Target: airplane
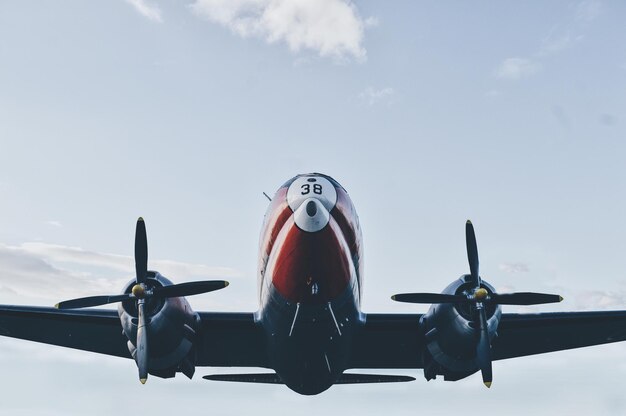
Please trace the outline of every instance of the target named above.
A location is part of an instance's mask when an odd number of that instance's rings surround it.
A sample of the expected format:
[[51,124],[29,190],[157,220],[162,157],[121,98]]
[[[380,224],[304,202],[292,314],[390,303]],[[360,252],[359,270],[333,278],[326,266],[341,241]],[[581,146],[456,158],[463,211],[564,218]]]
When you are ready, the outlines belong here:
[[[55,308],[28,306],[0,305],[0,335],[131,359],[135,361],[141,383],[145,383],[149,374],[166,379],[181,373],[192,379],[196,367],[256,367],[271,371],[247,374],[216,374],[204,376],[208,380],[256,383],[283,384],[301,395],[316,395],[336,384],[403,382],[416,380],[412,376],[354,373],[354,369],[422,369],[426,381],[441,376],[448,381],[457,381],[480,371],[485,386],[490,387],[493,380],[492,361],[626,340],[626,311],[568,312],[520,314],[503,313],[501,305],[533,305],[562,301],[559,295],[527,292],[500,294],[480,276],[478,252],[474,227],[469,220],[466,224],[466,245],[470,272],[455,280],[440,293],[405,293],[392,296],[394,301],[433,304],[426,314],[363,313],[360,309],[363,279],[363,249],[361,228],[355,208],[346,190],[330,176],[318,173],[296,175],[279,188],[271,200],[264,219],[259,247],[258,282],[259,310],[254,313],[194,312],[184,297],[224,289],[229,282],[218,280],[174,284],[159,272],[148,270],[148,251],[145,221],[138,218],[135,235],[135,276],[118,295],[94,296],[60,302]],[[117,311],[90,307],[118,303]]]

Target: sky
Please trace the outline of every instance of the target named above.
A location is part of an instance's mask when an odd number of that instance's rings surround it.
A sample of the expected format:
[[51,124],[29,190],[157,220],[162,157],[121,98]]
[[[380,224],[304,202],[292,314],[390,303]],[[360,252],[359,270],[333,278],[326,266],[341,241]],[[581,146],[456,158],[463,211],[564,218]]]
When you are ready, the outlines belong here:
[[[143,0],[39,2],[3,0],[0,7],[0,303],[47,306],[71,297],[117,293],[133,275],[133,228],[138,215],[146,218],[151,266],[176,282],[223,277],[232,284],[224,291],[188,298],[195,310],[254,311],[257,307],[256,269],[259,232],[267,203],[261,192],[271,193],[295,174],[318,171],[335,177],[348,191],[359,214],[365,237],[364,311],[369,312],[426,312],[426,307],[393,303],[390,294],[412,291],[438,292],[467,270],[463,227],[468,217],[475,225],[481,259],[481,274],[500,291],[539,291],[564,295],[562,304],[528,308],[504,307],[504,312],[626,309],[626,169],[623,161],[626,154],[626,4],[617,1],[481,2],[302,0]],[[194,380],[153,378],[140,386],[133,361],[4,338],[0,339],[2,415],[105,415],[121,409],[163,416],[179,410],[189,414],[273,414],[297,409],[298,414],[433,414],[496,412],[510,414],[625,414],[626,345],[617,344],[496,362],[492,389],[485,389],[478,374],[454,383],[437,380],[426,383],[419,370],[389,372],[416,376],[417,381],[400,385],[335,386],[319,396],[302,397],[284,387],[207,382],[200,376],[229,369],[198,368]]]

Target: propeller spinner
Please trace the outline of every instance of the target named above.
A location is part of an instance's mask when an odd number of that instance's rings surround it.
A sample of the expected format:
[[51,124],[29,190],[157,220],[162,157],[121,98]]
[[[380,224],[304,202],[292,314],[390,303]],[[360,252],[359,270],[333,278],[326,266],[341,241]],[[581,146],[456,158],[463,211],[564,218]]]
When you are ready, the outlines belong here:
[[167,298],[188,296],[210,292],[227,287],[229,282],[220,280],[190,282],[160,287],[150,287],[148,280],[148,253],[146,229],[144,220],[140,217],[137,221],[135,237],[135,259],[136,281],[130,292],[119,295],[108,295],[85,297],[61,302],[54,306],[59,309],[73,309],[97,306],[119,302],[132,299],[137,301],[138,316],[137,323],[136,360],[138,368],[140,382],[145,385],[148,375],[148,360],[149,356],[147,322],[145,309],[147,300],[154,298],[160,299]]
[[490,304],[503,305],[531,305],[560,302],[564,299],[558,295],[527,292],[504,294],[491,293],[483,287],[479,272],[479,264],[478,251],[473,224],[468,220],[466,224],[466,243],[468,259],[470,268],[469,281],[473,288],[461,294],[415,293],[399,294],[392,296],[393,301],[422,304],[441,303],[459,303],[472,305],[472,319],[475,323],[476,339],[476,363],[482,374],[483,381],[486,387],[490,387],[493,381],[492,368],[491,346],[490,344],[486,306]]

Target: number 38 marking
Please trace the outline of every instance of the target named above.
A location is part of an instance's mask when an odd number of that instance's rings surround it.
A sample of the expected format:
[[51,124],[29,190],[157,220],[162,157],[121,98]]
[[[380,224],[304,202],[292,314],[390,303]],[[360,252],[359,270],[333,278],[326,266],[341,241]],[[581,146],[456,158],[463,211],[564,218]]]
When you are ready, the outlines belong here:
[[[310,193],[311,191],[311,185],[309,184],[303,184],[301,187],[302,191],[301,192],[302,195],[306,195]],[[313,193],[319,195],[323,194],[322,193],[322,185],[320,184],[313,184]]]

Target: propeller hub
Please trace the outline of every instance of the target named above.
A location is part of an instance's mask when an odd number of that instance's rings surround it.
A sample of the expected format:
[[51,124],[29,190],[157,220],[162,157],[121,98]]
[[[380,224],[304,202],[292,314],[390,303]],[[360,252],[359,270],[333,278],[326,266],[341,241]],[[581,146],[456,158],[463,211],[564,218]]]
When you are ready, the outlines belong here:
[[473,296],[474,300],[479,301],[483,301],[488,298],[489,293],[486,289],[481,287],[475,290]]
[[131,290],[134,297],[138,299],[141,299],[145,297],[145,287],[141,284],[135,284],[132,288],[132,290]]

